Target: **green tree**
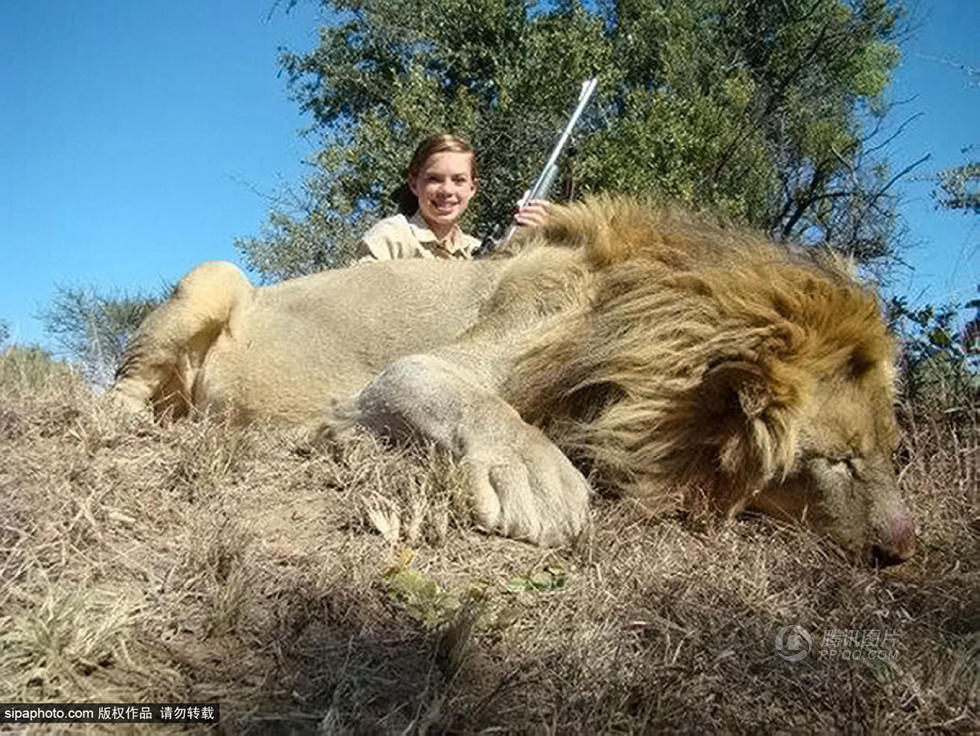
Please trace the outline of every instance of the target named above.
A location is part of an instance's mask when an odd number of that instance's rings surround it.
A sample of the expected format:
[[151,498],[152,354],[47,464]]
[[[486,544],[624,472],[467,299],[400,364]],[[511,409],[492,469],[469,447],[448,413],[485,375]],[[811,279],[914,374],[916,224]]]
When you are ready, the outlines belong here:
[[110,385],[131,336],[147,314],[169,294],[170,287],[158,294],[131,293],[109,294],[94,287],[57,286],[53,302],[38,313],[45,331],[71,360],[79,365],[85,378],[95,386],[105,388]]
[[[980,161],[971,161],[956,167],[952,167],[939,171],[936,176],[937,188],[934,194],[939,205],[944,208],[980,214]],[[964,152],[970,151],[968,147]]]
[[237,243],[250,266],[270,281],[343,263],[360,233],[375,219],[395,210],[387,195],[403,181],[403,170],[418,139],[435,130],[448,129],[467,137],[478,151],[482,189],[469,210],[466,226],[480,236],[500,221],[536,174],[573,104],[580,79],[599,76],[599,93],[583,123],[574,169],[562,172],[566,190],[634,192],[714,208],[785,239],[835,243],[864,261],[886,256],[892,247],[894,205],[888,190],[894,179],[879,155],[876,135],[886,108],[881,95],[900,56],[895,41],[902,8],[887,0],[613,0],[585,5],[574,0],[544,3],[520,0],[323,0],[324,10],[336,22],[321,29],[319,46],[307,53],[285,52],[280,59],[295,100],[311,114],[322,143],[302,192],[274,210],[262,234]]
[[[956,323],[961,311],[960,305],[951,304],[938,308],[929,305],[919,308],[911,308],[905,298],[895,297],[889,301],[887,310],[893,331],[902,337],[902,354],[900,363],[904,374],[903,391],[916,406],[939,413],[950,408],[950,404],[963,401],[965,396],[972,396],[978,388],[976,366],[971,366],[972,345],[970,335],[966,332],[957,330]],[[980,305],[971,303],[975,309]]]

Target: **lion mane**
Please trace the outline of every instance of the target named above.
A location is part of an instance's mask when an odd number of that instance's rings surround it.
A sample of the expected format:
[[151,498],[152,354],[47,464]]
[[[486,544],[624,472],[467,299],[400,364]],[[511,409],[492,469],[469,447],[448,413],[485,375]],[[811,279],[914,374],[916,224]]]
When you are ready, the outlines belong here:
[[[652,208],[632,200],[601,197],[561,210],[539,236],[545,242],[583,248],[594,279],[589,304],[542,335],[517,361],[509,392],[522,416],[542,427],[568,454],[587,460],[602,484],[641,498],[654,512],[693,504],[692,491],[728,511],[740,511],[759,488],[791,472],[804,408],[813,400],[813,387],[822,376],[841,374],[882,388],[881,412],[891,415],[894,343],[883,322],[875,292],[852,279],[848,263],[828,252],[793,248],[677,208]],[[730,390],[735,381],[751,387],[739,396]]]

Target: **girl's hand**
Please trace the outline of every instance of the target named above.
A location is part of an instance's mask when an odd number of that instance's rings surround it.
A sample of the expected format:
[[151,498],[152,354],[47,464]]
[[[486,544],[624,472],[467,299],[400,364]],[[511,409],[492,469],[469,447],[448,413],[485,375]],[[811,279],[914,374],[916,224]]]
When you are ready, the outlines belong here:
[[514,216],[514,220],[520,225],[525,226],[538,226],[543,225],[548,221],[551,205],[548,200],[532,200],[524,206],[518,209]]

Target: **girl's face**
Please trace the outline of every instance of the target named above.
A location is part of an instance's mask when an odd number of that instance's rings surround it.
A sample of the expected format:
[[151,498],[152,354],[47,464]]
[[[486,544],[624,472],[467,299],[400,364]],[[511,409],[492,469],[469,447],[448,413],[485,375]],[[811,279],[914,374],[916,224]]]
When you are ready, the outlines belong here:
[[437,237],[441,238],[448,234],[465,211],[470,199],[476,191],[476,183],[472,174],[472,153],[464,152],[442,152],[431,155],[424,163],[417,175],[409,178],[409,187],[418,199],[421,215]]

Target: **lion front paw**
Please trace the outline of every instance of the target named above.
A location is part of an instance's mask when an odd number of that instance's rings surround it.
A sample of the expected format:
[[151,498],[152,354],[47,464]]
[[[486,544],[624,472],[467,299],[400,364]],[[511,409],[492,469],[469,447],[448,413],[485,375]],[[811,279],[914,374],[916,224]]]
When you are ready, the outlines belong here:
[[461,462],[472,497],[474,516],[478,524],[491,531],[544,546],[559,546],[574,540],[587,525],[590,485],[563,453],[537,429],[529,427],[521,439],[467,453]]

